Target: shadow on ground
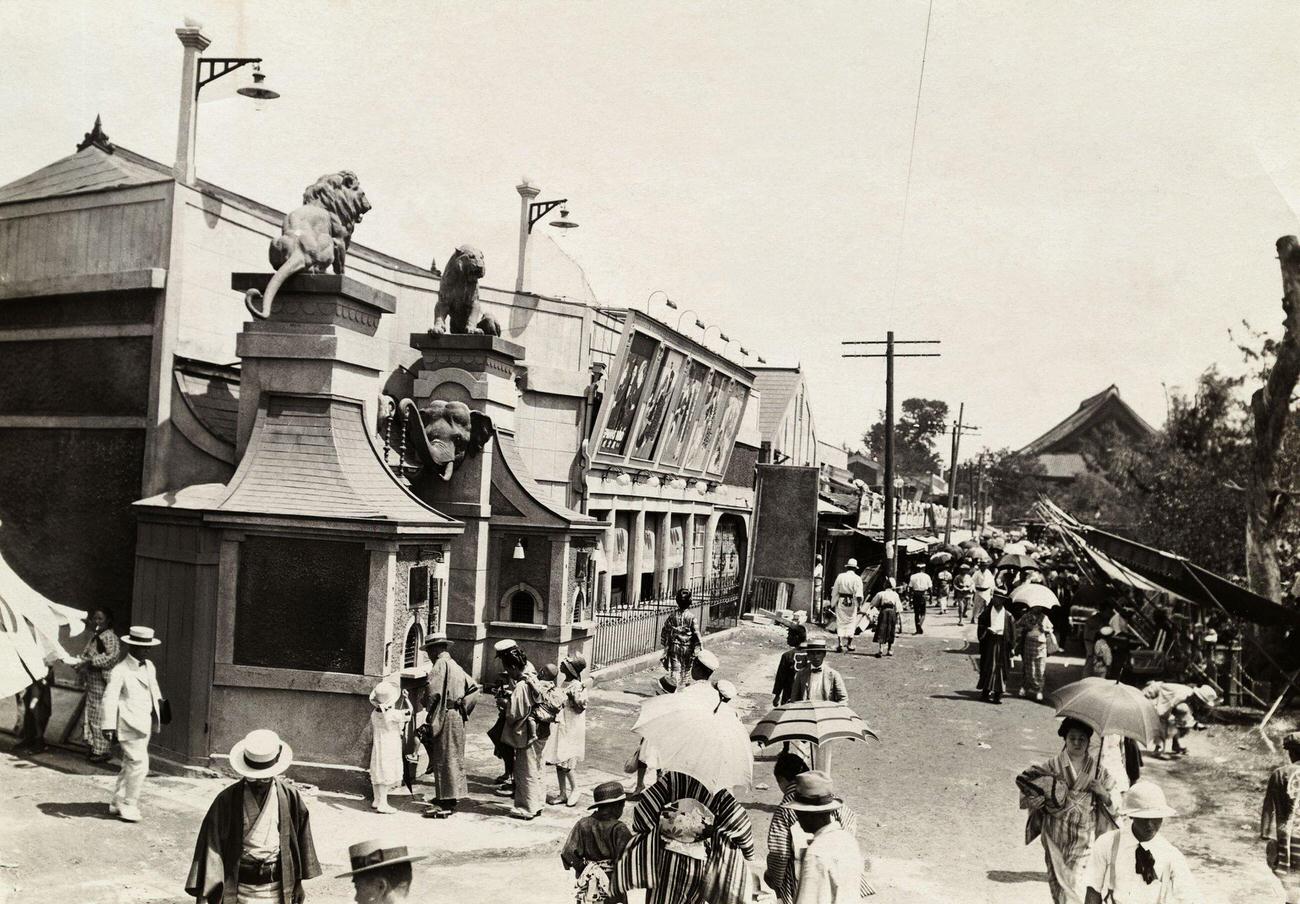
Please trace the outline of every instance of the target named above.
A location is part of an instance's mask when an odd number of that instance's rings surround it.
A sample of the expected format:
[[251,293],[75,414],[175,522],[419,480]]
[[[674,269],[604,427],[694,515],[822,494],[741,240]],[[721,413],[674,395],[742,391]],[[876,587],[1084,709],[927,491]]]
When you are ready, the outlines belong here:
[[37,804],[37,808],[45,815],[60,818],[90,818],[110,820],[116,820],[117,817],[109,813],[107,805],[103,800],[92,802],[46,802]]
[[989,870],[986,877],[991,881],[1006,884],[1031,883],[1046,883],[1048,879],[1047,873],[1042,871]]

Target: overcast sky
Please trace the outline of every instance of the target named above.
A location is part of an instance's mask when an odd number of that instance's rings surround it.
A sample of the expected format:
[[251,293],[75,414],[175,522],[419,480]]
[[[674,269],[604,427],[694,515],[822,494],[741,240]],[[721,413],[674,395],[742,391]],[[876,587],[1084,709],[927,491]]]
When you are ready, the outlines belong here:
[[[1227,332],[1244,318],[1273,329],[1282,320],[1274,239],[1297,231],[1300,70],[1300,4],[934,2],[906,231],[900,226],[927,10],[926,2],[669,2],[279,3],[132,2],[51,4],[0,0],[0,184],[69,154],[99,112],[114,142],[168,163],[174,159],[181,48],[173,33],[187,14],[204,24],[214,56],[259,55],[281,98],[257,113],[229,77],[200,110],[197,169],[202,177],[286,210],[295,205],[304,185],[334,168],[356,169],[374,206],[356,240],[423,265],[467,242],[485,249],[489,285],[513,285],[520,176],[529,174],[547,198],[565,196],[580,227],[554,238],[583,267],[602,305],[638,306],[659,289],[770,362],[803,364],[821,439],[856,444],[883,404],[883,362],[840,360],[843,338],[941,338],[943,357],[898,362],[898,393],[966,402],[968,420],[984,429],[968,448],[1024,445],[1111,382],[1154,425],[1164,420],[1164,385],[1189,387],[1209,363],[1241,369]],[[536,291],[573,292],[559,270],[541,267]]]

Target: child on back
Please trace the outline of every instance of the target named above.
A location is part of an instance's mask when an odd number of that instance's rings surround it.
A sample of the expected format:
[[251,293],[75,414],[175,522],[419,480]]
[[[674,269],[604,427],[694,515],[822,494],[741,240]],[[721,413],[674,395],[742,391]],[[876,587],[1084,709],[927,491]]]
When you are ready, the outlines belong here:
[[548,803],[576,806],[580,798],[573,771],[585,757],[585,711],[587,704],[587,691],[582,674],[587,664],[583,655],[575,653],[562,661],[558,671],[558,679],[554,685],[556,702],[562,705],[544,752],[544,762],[555,765],[559,787],[558,794],[548,798]]
[[577,904],[614,904],[626,899],[612,895],[611,880],[615,863],[631,838],[631,831],[621,820],[626,798],[622,785],[616,781],[599,784],[593,791],[594,802],[589,809],[595,811],[594,815],[583,817],[573,827],[561,851],[561,858],[564,868],[576,872]]

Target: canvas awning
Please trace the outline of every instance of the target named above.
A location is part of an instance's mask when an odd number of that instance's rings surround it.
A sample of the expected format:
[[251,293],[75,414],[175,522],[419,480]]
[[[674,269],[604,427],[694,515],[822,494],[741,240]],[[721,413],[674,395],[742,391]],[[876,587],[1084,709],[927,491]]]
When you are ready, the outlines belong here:
[[1202,605],[1220,606],[1230,614],[1260,625],[1300,625],[1300,611],[1283,606],[1196,565],[1183,557],[1161,550],[1092,527],[1083,527],[1081,533],[1086,542],[1139,576],[1162,589]]

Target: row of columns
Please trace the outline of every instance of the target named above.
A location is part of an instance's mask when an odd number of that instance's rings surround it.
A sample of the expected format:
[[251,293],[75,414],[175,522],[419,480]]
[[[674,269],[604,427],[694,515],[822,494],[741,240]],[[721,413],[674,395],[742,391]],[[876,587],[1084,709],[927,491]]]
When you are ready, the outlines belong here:
[[[656,560],[653,571],[656,591],[668,586],[670,569],[667,563],[671,544],[672,510],[647,510],[643,503],[638,508],[631,510],[627,556],[627,596],[629,601],[639,595],[641,578],[646,553],[644,539],[648,514],[659,514],[656,528]],[[683,526],[683,566],[688,576],[694,551],[694,539],[696,518],[706,518],[703,557],[703,573],[707,576],[712,563],[714,543],[721,512],[712,511],[707,514],[692,511],[686,512]],[[604,518],[611,524],[603,536],[607,563],[612,562],[616,544],[616,517],[620,510],[612,504]],[[611,597],[613,575],[608,568],[599,575],[599,598],[607,604]]]

